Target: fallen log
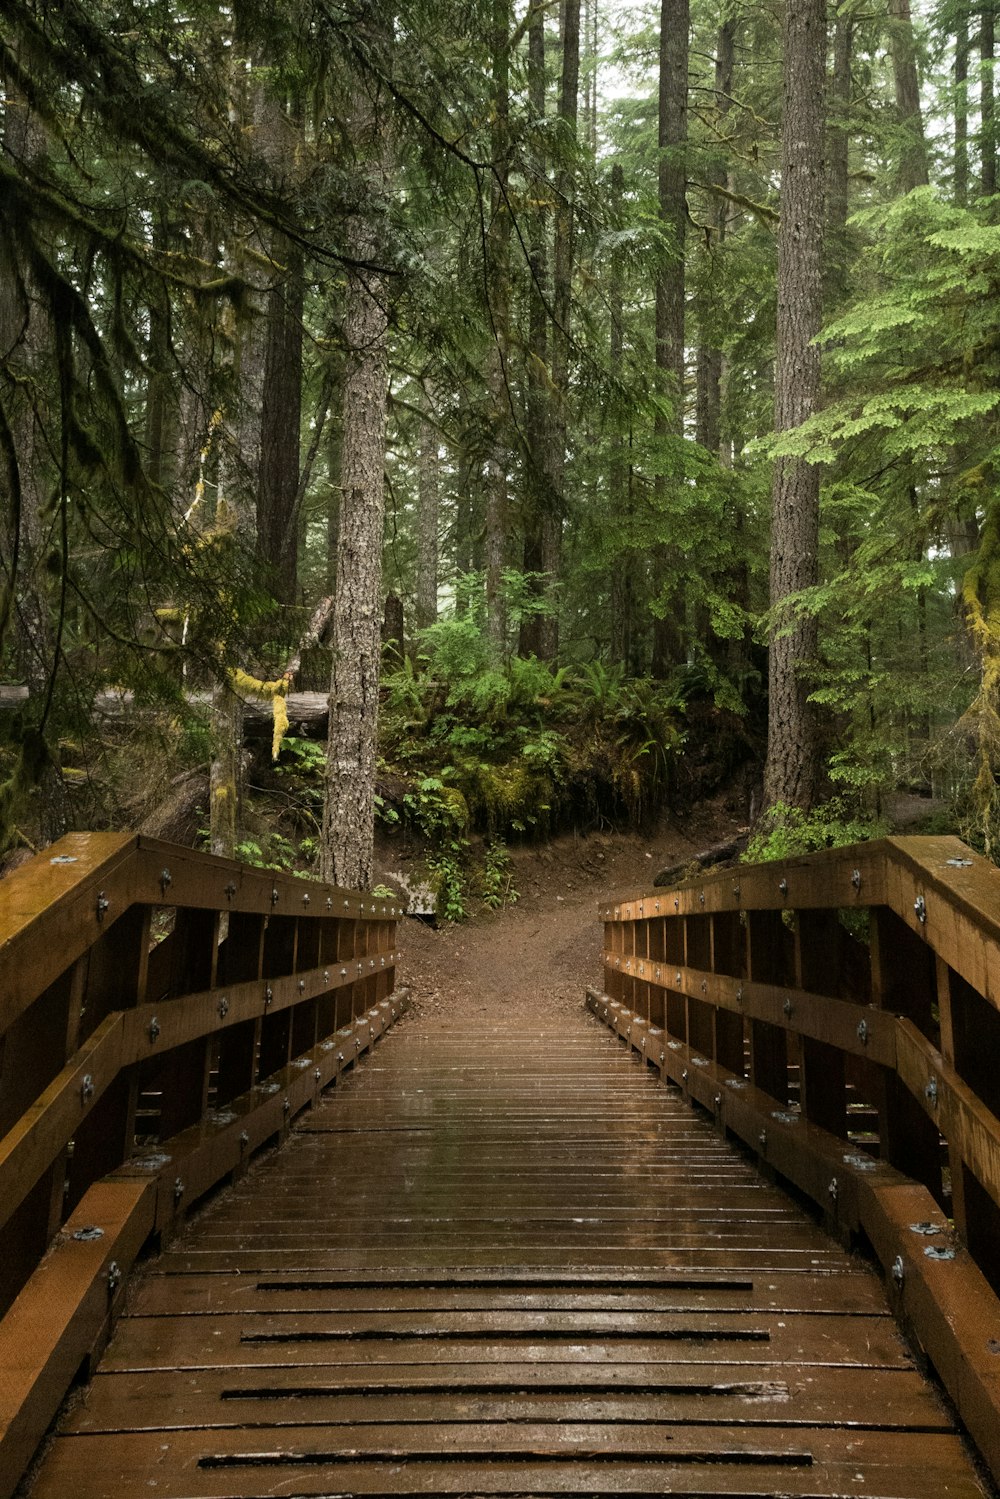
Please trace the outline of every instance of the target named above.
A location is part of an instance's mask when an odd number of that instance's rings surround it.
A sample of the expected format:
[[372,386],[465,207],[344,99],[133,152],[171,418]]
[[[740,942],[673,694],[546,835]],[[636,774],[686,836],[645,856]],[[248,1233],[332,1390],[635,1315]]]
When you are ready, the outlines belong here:
[[735,858],[745,850],[749,838],[750,828],[739,829],[736,834],[658,872],[654,878],[654,887],[660,888],[672,885],[700,871],[726,862]]

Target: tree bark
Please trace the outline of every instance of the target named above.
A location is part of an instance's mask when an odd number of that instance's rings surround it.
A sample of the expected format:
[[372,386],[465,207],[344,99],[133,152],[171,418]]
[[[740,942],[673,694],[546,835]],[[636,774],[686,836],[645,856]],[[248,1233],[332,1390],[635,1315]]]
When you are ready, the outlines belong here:
[[[34,739],[30,776],[36,795],[40,838],[48,844],[66,832],[70,824],[70,807],[61,768],[45,744],[52,680],[58,669],[61,646],[45,584],[45,538],[42,512],[50,460],[44,408],[45,370],[53,356],[53,319],[28,266],[19,265],[14,241],[2,233],[0,243],[0,374],[9,448],[0,459],[0,492],[3,502],[0,536],[4,554],[0,580],[0,632],[13,617],[13,638],[18,667],[30,694],[42,705],[40,717],[24,735],[21,762],[27,770],[29,735]],[[3,116],[3,150],[5,156],[31,172],[47,149],[45,127],[12,82],[4,80],[6,99]],[[66,568],[69,558],[63,555],[60,567]],[[9,830],[0,827],[0,839]]]
[[[437,614],[439,543],[438,533],[440,502],[440,438],[436,425],[430,419],[423,421],[419,444],[418,467],[417,564],[415,611],[416,628],[422,630],[435,623]],[[425,393],[423,399],[428,419],[433,415],[430,396]]]
[[509,325],[509,258],[511,219],[508,198],[509,174],[509,81],[511,25],[511,0],[493,0],[493,90],[492,173],[489,224],[484,248],[488,305],[492,336],[487,377],[491,409],[492,439],[484,467],[486,508],[485,521],[486,626],[488,638],[498,654],[506,649],[507,619],[503,574],[507,547],[510,398],[508,387]]
[[904,193],[928,184],[927,156],[921,108],[915,44],[909,0],[889,0],[890,35],[897,113],[902,134],[898,173],[899,189]]
[[301,251],[286,244],[282,255],[288,274],[270,288],[267,300],[267,326],[262,405],[261,461],[257,503],[257,550],[269,569],[276,596],[281,603],[292,604],[296,601],[298,542],[296,518],[300,465],[304,283]]
[[567,509],[566,466],[571,340],[572,292],[575,249],[575,159],[578,120],[581,0],[561,0],[562,60],[558,115],[562,126],[561,149],[564,154],[556,178],[556,201],[553,250],[552,404],[547,436],[549,457],[547,469],[551,501],[542,509],[541,564],[550,610],[538,619],[539,657],[552,662],[558,656],[559,630],[555,601],[562,563],[562,529]]
[[[720,193],[713,197],[710,211],[713,233],[708,249],[712,265],[706,277],[705,305],[701,309],[702,327],[698,353],[696,377],[696,441],[711,452],[720,451],[721,393],[723,358],[716,334],[717,317],[711,304],[717,278],[716,259],[725,241],[727,217],[727,199]],[[735,57],[735,20],[727,17],[719,27],[715,66],[716,114],[719,135],[723,137],[730,108]],[[724,161],[720,160],[712,168],[709,179],[717,186],[725,187],[729,175]]]
[[969,50],[968,17],[963,10],[956,19],[954,70],[954,155],[953,170],[955,203],[961,207],[967,206],[969,172],[968,149],[968,72]]
[[[548,285],[547,214],[543,206],[529,210],[528,366],[526,376],[526,415],[524,572],[530,575],[529,594],[534,600],[545,596],[541,578],[544,566],[543,530],[545,513],[553,509],[554,501],[549,474],[548,393]],[[528,51],[527,74],[529,108],[536,127],[537,154],[533,164],[533,197],[539,201],[547,191],[547,168],[543,128],[546,111],[544,0],[533,0],[528,19]],[[540,615],[529,612],[520,623],[518,652],[523,656],[542,655],[544,648]]]
[[[381,567],[384,514],[384,462],[388,371],[388,317],[385,276],[379,269],[384,248],[386,195],[389,176],[387,102],[372,80],[355,77],[352,84],[349,121],[353,159],[353,212],[347,225],[347,251],[352,265],[347,274],[344,331],[346,349],[342,451],[342,502],[338,543],[337,584],[330,697],[330,722],[321,850],[321,877],[346,887],[368,888],[373,879],[376,753],[379,703]],[[363,4],[361,27],[376,48],[388,52],[391,25],[379,0]]]
[[997,189],[997,178],[993,67],[995,38],[995,17],[993,9],[993,0],[984,0],[980,28],[980,105],[981,127],[980,137],[981,157],[981,188],[984,196],[993,195]]
[[853,37],[853,18],[842,12],[837,12],[834,40],[834,61],[828,134],[827,214],[826,292],[829,305],[834,308],[842,304],[847,294],[847,269],[848,255],[847,234],[849,175],[850,111],[852,88],[851,64]]
[[[784,25],[784,80],[781,158],[781,211],[779,233],[775,427],[779,433],[799,425],[817,407],[820,385],[820,354],[813,341],[821,326],[824,210],[823,153],[826,40],[825,0],[787,0]],[[780,804],[809,809],[818,784],[819,750],[815,714],[804,673],[816,654],[815,619],[782,607],[789,596],[816,583],[819,509],[819,468],[800,459],[777,459],[773,478],[770,581],[770,600],[774,618],[769,649],[769,715],[764,807]]]
[[[657,414],[655,436],[683,435],[685,368],[685,291],[687,102],[690,17],[689,0],[661,0],[659,57],[658,141],[659,147],[658,184],[659,216],[670,243],[670,263],[663,266],[657,277],[655,293],[655,359],[658,395],[674,403],[673,415]],[[654,620],[651,670],[654,677],[663,677],[680,658],[679,604],[669,599],[664,617]],[[662,598],[670,568],[669,545],[664,541],[656,549],[653,566],[655,591]],[[661,525],[666,526],[666,480],[658,474],[655,486]]]

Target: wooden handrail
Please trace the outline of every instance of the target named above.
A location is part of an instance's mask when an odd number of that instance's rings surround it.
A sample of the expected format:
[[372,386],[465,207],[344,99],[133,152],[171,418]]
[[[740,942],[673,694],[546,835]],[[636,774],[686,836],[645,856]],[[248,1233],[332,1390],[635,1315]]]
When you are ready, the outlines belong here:
[[[0,1315],[0,1499],[11,1493],[80,1365],[99,1346],[119,1305],[122,1276],[151,1235],[168,1233],[205,1192],[243,1171],[255,1150],[287,1133],[291,1120],[399,1018],[407,998],[395,993],[396,902],[184,850],[156,840],[109,834],[75,834],[63,839],[0,884]],[[30,1353],[24,1349],[23,1328],[34,1327]]]
[[757,1152],[761,1163],[812,1196],[835,1231],[865,1235],[883,1261],[898,1308],[926,1349],[995,1474],[1000,1475],[1000,937],[1000,871],[954,838],[896,838],[707,875],[666,890],[643,891],[604,905],[604,989],[588,991],[588,1004],[651,1065]]

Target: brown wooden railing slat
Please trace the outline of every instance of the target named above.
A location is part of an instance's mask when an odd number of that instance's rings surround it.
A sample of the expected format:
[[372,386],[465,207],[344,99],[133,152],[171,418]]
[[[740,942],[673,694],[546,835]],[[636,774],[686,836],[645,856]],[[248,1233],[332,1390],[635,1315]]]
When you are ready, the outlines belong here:
[[[202,1194],[245,1168],[255,1149],[287,1133],[292,1120],[367,1049],[402,1012],[405,1000],[395,997],[395,903],[199,854],[146,838],[72,834],[0,884],[0,1314],[9,1308],[13,1324],[0,1318],[0,1361],[5,1383],[0,1408],[0,1496],[12,1492],[26,1454],[41,1437],[85,1351],[95,1348],[114,1306],[118,1271],[128,1267],[150,1232],[170,1232]],[[91,1213],[96,1219],[108,1210],[120,1252],[110,1291],[61,1233],[50,1260],[69,1274],[57,1306],[46,1306],[52,1274],[39,1265],[56,1232]],[[31,1314],[45,1323],[37,1360],[1,1362],[10,1328]],[[106,1256],[91,1254],[85,1260],[105,1267]]]
[[[758,1151],[761,1161],[816,1199],[833,1228],[865,1233],[897,1278],[897,1292],[960,1410],[996,1471],[1000,1463],[1000,1182],[1000,871],[953,838],[899,838],[709,875],[676,887],[630,894],[601,909],[605,925],[604,992],[591,992],[589,1003],[644,1059]],[[913,1217],[904,1231],[896,1204],[902,1200]],[[867,953],[858,941],[857,921],[867,920]],[[921,1222],[929,1226],[931,1242],[918,1243]],[[993,1362],[976,1350],[989,1344]]]

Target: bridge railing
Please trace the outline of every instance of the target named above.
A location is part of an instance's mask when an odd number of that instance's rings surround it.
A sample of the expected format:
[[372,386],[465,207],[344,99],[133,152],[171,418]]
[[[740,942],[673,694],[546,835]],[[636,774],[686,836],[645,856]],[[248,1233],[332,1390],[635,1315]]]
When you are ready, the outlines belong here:
[[82,833],[62,839],[0,885],[0,1497],[10,1494],[81,1365],[100,1350],[121,1300],[124,1274],[151,1236],[170,1231],[208,1190],[242,1173],[256,1149],[285,1135],[293,1118],[382,1034],[407,1005],[395,991],[396,903],[239,864],[142,837]]
[[605,924],[603,992],[588,990],[588,1005],[650,1064],[758,1154],[760,1162],[807,1194],[841,1235],[863,1235],[883,1263],[899,1315],[932,1361],[994,1473],[1000,1476],[1000,994],[1000,871],[953,838],[895,838],[763,865],[741,867],[617,900],[600,911]]

